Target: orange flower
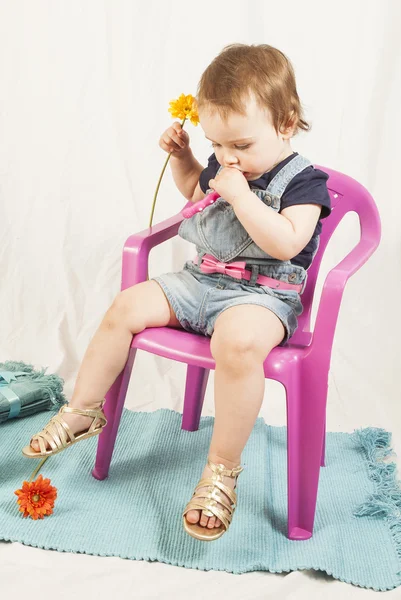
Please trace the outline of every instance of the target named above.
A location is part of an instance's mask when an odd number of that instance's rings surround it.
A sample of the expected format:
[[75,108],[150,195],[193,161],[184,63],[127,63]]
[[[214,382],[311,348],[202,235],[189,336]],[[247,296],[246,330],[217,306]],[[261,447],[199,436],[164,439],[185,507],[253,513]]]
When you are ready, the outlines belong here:
[[24,481],[22,488],[14,492],[18,497],[17,502],[20,506],[19,510],[23,513],[24,518],[29,516],[36,521],[38,518],[43,519],[45,515],[49,515],[53,513],[54,502],[57,497],[57,490],[54,486],[50,485],[50,479],[44,479],[40,474],[37,480],[30,482]]

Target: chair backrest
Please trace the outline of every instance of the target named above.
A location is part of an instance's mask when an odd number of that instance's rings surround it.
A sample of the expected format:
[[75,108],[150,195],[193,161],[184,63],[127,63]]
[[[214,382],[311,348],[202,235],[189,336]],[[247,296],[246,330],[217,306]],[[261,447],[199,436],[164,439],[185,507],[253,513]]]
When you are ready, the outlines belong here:
[[371,195],[364,186],[352,178],[344,174],[315,164],[315,167],[320,169],[329,175],[327,186],[330,195],[332,210],[330,216],[322,220],[322,229],[318,250],[308,271],[308,277],[306,286],[302,296],[303,312],[298,318],[298,328],[290,342],[299,343],[302,338],[302,332],[310,331],[310,323],[312,304],[319,270],[324,252],[333,233],[338,225],[346,214],[351,211],[358,214],[361,233],[361,240],[369,238],[373,245],[378,245],[380,238],[380,221],[376,205]]

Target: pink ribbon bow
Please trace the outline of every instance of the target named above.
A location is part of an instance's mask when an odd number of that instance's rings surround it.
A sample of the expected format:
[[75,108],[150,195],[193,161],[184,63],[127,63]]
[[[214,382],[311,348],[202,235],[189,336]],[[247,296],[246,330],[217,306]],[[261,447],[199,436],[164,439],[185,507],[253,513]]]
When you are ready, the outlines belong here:
[[228,263],[221,262],[217,260],[214,256],[209,254],[205,254],[200,265],[201,271],[205,273],[212,273],[217,272],[222,274],[226,274],[238,279],[242,279],[244,274],[245,269],[246,261],[239,261]]

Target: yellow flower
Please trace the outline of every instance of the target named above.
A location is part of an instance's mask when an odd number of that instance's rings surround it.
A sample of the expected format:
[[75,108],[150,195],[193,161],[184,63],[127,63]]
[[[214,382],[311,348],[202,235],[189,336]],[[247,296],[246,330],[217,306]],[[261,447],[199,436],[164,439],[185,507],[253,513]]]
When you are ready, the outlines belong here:
[[196,102],[195,98],[191,94],[185,95],[182,93],[178,99],[170,102],[170,108],[168,109],[171,114],[173,118],[185,119],[189,119],[193,125],[197,126],[199,119]]

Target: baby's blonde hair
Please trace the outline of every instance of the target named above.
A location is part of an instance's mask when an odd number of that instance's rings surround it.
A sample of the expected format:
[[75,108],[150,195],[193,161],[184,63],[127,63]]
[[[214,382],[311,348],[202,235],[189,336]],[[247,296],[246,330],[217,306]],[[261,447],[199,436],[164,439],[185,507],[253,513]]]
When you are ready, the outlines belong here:
[[308,132],[312,126],[303,119],[303,112],[296,88],[295,76],[293,68],[288,58],[279,50],[266,44],[250,45],[235,43],[224,47],[220,53],[206,69],[202,75],[197,89],[196,102],[199,110],[205,109],[217,113],[225,122],[231,113],[235,112],[245,116],[246,112],[244,102],[253,94],[259,107],[270,112],[274,127],[277,133],[290,127],[294,127],[294,136],[300,128]]

